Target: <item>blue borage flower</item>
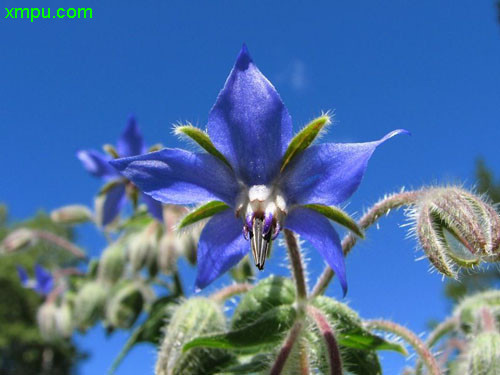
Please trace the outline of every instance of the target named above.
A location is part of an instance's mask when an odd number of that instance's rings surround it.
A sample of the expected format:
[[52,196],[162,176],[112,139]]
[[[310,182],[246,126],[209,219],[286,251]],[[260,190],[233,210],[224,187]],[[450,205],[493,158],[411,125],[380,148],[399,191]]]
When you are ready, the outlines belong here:
[[253,62],[244,45],[234,66],[209,115],[207,127],[208,137],[200,144],[210,153],[195,153],[178,149],[166,149],[145,155],[114,160],[110,163],[147,194],[164,203],[189,205],[215,200],[228,204],[225,209],[213,215],[202,231],[198,247],[198,272],[195,286],[202,289],[238,262],[251,248],[258,268],[262,269],[270,244],[284,227],[297,233],[312,244],[338,276],[345,294],[347,287],[344,261],[339,236],[328,220],[310,205],[338,205],[352,195],[360,183],[369,159],[377,146],[393,136],[406,131],[396,130],[377,141],[351,144],[317,144],[302,150],[290,160],[283,161],[292,138],[292,120],[278,93]]
[[54,279],[52,274],[41,266],[35,263],[35,279],[30,279],[25,268],[18,265],[17,268],[19,278],[23,287],[35,290],[38,294],[43,295],[48,295],[52,290],[54,286]]
[[[102,220],[102,225],[106,226],[114,220],[125,204],[127,187],[133,190],[135,188],[117,172],[109,163],[113,158],[100,152],[93,150],[82,150],[77,153],[78,158],[82,163],[83,167],[90,173],[95,176],[101,178],[108,183],[103,204]],[[112,151],[115,157],[127,157],[144,154],[147,151],[140,130],[134,117],[130,116],[126,127],[117,142],[116,149]],[[163,216],[162,211],[162,204],[146,194],[141,194],[142,201],[147,205],[148,209],[152,216],[161,221]]]

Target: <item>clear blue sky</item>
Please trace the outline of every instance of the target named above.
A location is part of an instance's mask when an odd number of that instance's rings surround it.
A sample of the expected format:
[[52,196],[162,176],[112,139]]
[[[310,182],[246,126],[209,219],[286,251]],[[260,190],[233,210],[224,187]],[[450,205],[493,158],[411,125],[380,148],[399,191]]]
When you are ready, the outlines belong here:
[[[500,33],[493,0],[469,1],[444,0],[402,1],[208,1],[98,1],[90,0],[58,1],[4,0],[0,9],[0,153],[1,167],[0,200],[8,203],[13,218],[26,218],[39,208],[50,209],[75,202],[90,203],[99,183],[82,171],[74,151],[114,141],[124,125],[128,114],[135,113],[149,143],[161,142],[169,147],[180,145],[171,133],[172,122],[189,121],[202,127],[243,42],[247,44],[258,66],[278,89],[293,118],[296,130],[323,110],[335,110],[336,120],[325,141],[364,141],[376,139],[394,128],[409,128],[414,136],[395,138],[376,151],[361,187],[348,204],[347,210],[358,215],[381,196],[405,186],[410,188],[432,183],[473,182],[474,161],[479,155],[498,167],[500,111]],[[396,214],[380,222],[380,229],[372,229],[346,262],[350,289],[346,300],[365,317],[388,317],[421,333],[429,318],[444,318],[448,308],[442,297],[442,277],[428,273],[428,261],[416,262],[415,242],[405,239],[404,215]],[[81,375],[103,375],[127,336],[123,333],[107,340],[101,329],[94,329],[88,336],[78,337],[78,343],[93,355],[81,368]],[[93,7],[93,20],[39,20],[4,19],[3,7]],[[133,351],[119,370],[118,375],[147,374],[154,364],[154,347],[144,346]],[[396,374],[406,361],[384,352],[386,374]],[[286,273],[283,251],[276,253],[263,276],[273,272]],[[310,279],[314,281],[322,267],[322,260],[310,250]],[[99,253],[101,240],[81,239],[93,254]],[[340,287],[335,283],[328,294],[340,297]]]

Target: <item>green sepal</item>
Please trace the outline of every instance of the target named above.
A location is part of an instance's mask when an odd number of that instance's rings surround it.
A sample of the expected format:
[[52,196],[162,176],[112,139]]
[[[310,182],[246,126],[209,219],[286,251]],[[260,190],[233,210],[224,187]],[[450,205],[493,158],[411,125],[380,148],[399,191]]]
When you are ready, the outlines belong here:
[[296,309],[292,306],[279,306],[268,311],[258,319],[241,328],[224,333],[198,337],[184,345],[183,350],[184,352],[192,348],[202,347],[206,347],[226,349],[243,349],[262,346],[262,345],[274,343],[281,341],[286,333],[294,323],[296,316]]
[[221,152],[217,150],[215,146],[212,142],[207,133],[200,129],[192,125],[184,125],[180,126],[176,126],[174,131],[176,135],[183,135],[187,136],[193,140],[201,147],[210,154],[218,158],[228,166],[232,168],[230,164]]
[[119,158],[119,155],[116,149],[113,145],[109,144],[105,144],[104,146],[103,144],[103,150],[108,154],[115,159]]
[[344,304],[323,296],[319,296],[313,301],[313,305],[322,311],[326,315],[328,319],[335,328],[338,342],[340,346],[364,350],[388,350],[395,351],[404,355],[408,355],[406,349],[402,346],[396,343],[388,341],[372,333],[362,326],[362,322],[357,313]]
[[363,230],[359,227],[354,219],[349,216],[346,212],[339,208],[335,206],[329,206],[318,204],[307,204],[302,207],[304,207],[313,210],[323,215],[329,219],[345,227],[354,233],[361,238],[364,238],[364,234]]
[[124,181],[123,179],[119,178],[106,183],[99,191],[98,193],[98,197],[106,194],[113,188],[123,183]]
[[147,152],[149,153],[151,152],[155,152],[160,150],[164,148],[164,146],[160,143],[156,143],[158,144],[155,144],[150,147],[149,148]]
[[271,276],[261,281],[243,296],[235,310],[232,319],[232,328],[235,329],[243,328],[248,324],[257,320],[270,309],[284,305],[292,305],[295,301],[295,287],[292,281],[287,278],[275,276]]
[[297,134],[293,138],[290,143],[284,155],[281,168],[281,172],[283,171],[293,158],[308,147],[309,147],[325,126],[331,123],[330,116],[325,114],[317,118],[312,121],[307,125]]
[[220,212],[225,210],[230,207],[226,203],[219,201],[212,201],[193,210],[184,217],[179,223],[177,228],[181,229],[192,224],[204,219],[212,216]]

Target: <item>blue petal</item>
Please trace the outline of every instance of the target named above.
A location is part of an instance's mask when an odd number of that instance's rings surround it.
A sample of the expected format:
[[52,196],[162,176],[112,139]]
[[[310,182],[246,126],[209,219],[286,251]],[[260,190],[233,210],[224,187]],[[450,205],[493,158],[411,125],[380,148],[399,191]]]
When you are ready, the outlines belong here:
[[36,282],[35,289],[36,292],[43,295],[47,295],[52,290],[54,282],[52,274],[39,265],[35,263],[35,278]]
[[117,145],[117,152],[121,157],[125,157],[139,155],[145,152],[145,147],[142,134],[137,124],[136,120],[134,116],[130,116],[126,127],[122,134],[118,140]]
[[81,161],[83,166],[88,172],[97,177],[101,177],[107,179],[118,176],[118,174],[114,168],[108,163],[112,158],[99,152],[94,150],[82,150],[77,152],[77,158]]
[[337,205],[349,198],[359,186],[367,166],[368,161],[377,146],[395,135],[409,133],[405,130],[395,130],[379,140],[365,143],[343,144],[326,143],[312,146],[306,150],[289,164],[282,177],[281,186],[289,202],[293,204],[305,204],[312,203],[328,205]]
[[29,281],[29,277],[25,268],[19,265],[16,266],[20,281],[23,287],[28,287]]
[[242,222],[236,218],[233,211],[229,209],[213,216],[204,228],[201,234],[198,246],[197,259],[198,269],[196,283],[196,288],[202,289],[239,262],[249,251],[249,242],[245,240],[242,234]]
[[150,196],[146,194],[142,193],[141,196],[142,196],[142,200],[146,205],[150,214],[155,218],[161,222],[163,221],[163,207],[162,203],[154,199]]
[[159,151],[139,156],[114,160],[110,163],[144,192],[150,195],[155,199],[164,203],[179,204],[192,204],[204,202],[211,200],[221,200],[233,206],[238,192],[238,184],[232,171],[216,158],[209,154],[195,153],[177,149],[164,149]]
[[117,216],[121,210],[126,200],[126,187],[124,183],[119,183],[107,191],[104,201],[101,216],[102,214],[101,223],[103,227],[111,223]]
[[285,227],[295,232],[312,244],[336,274],[338,276],[345,297],[347,290],[347,284],[344,258],[338,233],[324,216],[309,209],[303,208],[296,208],[287,215],[285,222]]
[[292,123],[289,114],[276,90],[268,80],[262,74],[254,64],[244,45],[235,64],[209,116],[207,128],[210,138],[219,151],[223,153],[235,170],[238,177],[242,179],[247,185],[264,184],[270,183],[278,174],[282,158],[292,135]]

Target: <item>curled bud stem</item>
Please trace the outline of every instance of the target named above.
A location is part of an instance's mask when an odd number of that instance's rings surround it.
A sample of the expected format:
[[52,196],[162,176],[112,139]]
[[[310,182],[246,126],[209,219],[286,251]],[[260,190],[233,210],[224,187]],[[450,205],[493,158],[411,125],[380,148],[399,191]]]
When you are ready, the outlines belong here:
[[339,349],[338,344],[333,331],[327,319],[320,310],[312,306],[308,306],[308,311],[309,315],[313,318],[320,332],[323,337],[325,345],[327,349],[331,375],[342,375],[342,363]]
[[412,332],[406,328],[393,322],[382,320],[373,320],[366,322],[367,328],[389,332],[397,335],[409,343],[420,357],[428,369],[431,375],[441,375],[442,373],[438,365],[436,360],[425,343],[421,340]]
[[301,321],[297,321],[292,328],[289,333],[283,345],[280,350],[275,362],[274,363],[270,372],[270,375],[280,375],[292,350],[294,345],[298,340],[298,338],[302,329],[303,324]]
[[[458,323],[458,319],[454,316],[447,319],[436,326],[429,336],[425,343],[428,348],[432,348],[441,338],[451,332],[456,328]],[[422,373],[423,363],[421,359],[419,358],[416,365],[415,370],[415,375],[419,375]]]
[[307,298],[307,290],[304,272],[304,267],[300,251],[300,248],[298,243],[296,237],[292,231],[285,229],[284,231],[284,235],[290,261],[292,267],[293,277],[295,282],[297,294],[297,299],[299,308],[304,308]]
[[235,295],[248,292],[254,285],[247,283],[237,283],[232,285],[231,285],[220,290],[211,295],[211,299],[219,303],[223,303],[226,300],[234,296]]
[[[406,205],[414,204],[420,194],[419,190],[406,192],[396,193],[384,198],[377,203],[365,213],[358,223],[358,225],[363,231],[372,225],[381,217],[390,213],[391,210],[399,208]],[[323,293],[334,276],[334,272],[330,267],[326,266],[322,274],[313,289],[311,296],[314,297]],[[342,247],[344,255],[345,256],[349,253],[357,242],[358,238],[355,234],[349,232],[342,241]]]
[[53,244],[67,251],[76,257],[81,259],[85,259],[86,255],[81,249],[64,238],[57,235],[53,233],[47,231],[43,231],[37,230],[39,231],[34,231],[35,236],[40,239],[44,240]]

